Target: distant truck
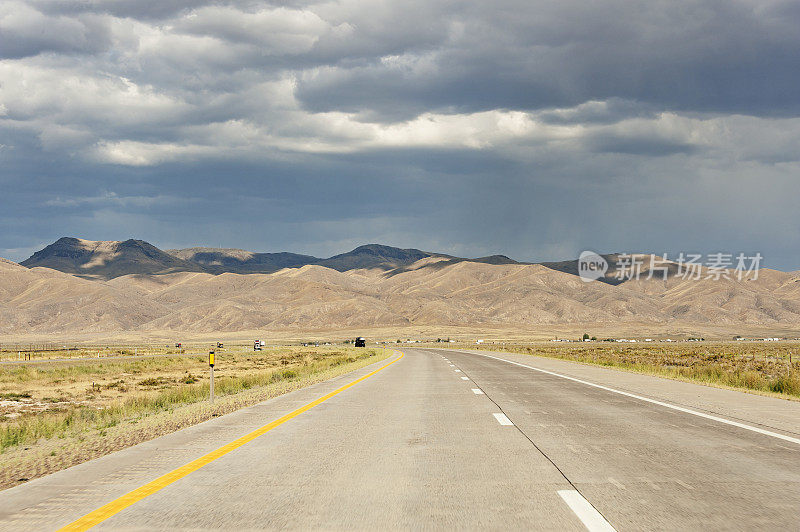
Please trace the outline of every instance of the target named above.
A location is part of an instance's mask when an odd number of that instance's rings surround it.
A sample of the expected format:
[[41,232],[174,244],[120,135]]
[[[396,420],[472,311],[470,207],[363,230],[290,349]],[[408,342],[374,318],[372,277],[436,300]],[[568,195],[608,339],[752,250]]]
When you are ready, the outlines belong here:
[[265,342],[262,340],[255,340],[254,343],[254,351],[258,351],[262,350],[265,346]]
[[366,341],[364,337],[360,337],[356,338],[354,343],[355,347],[365,347],[366,345]]

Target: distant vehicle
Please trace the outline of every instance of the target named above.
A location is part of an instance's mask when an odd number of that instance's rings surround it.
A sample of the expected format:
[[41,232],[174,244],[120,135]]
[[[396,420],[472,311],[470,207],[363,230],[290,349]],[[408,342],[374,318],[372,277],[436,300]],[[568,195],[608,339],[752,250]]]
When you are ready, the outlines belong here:
[[217,342],[217,348],[224,348],[223,343],[219,342]]
[[355,341],[355,347],[365,347],[366,345],[366,341],[364,337],[357,337]]
[[261,340],[255,340],[254,343],[254,351],[260,351],[265,346],[265,342]]
[[180,348],[182,347],[182,343],[176,343],[175,346],[176,348]]

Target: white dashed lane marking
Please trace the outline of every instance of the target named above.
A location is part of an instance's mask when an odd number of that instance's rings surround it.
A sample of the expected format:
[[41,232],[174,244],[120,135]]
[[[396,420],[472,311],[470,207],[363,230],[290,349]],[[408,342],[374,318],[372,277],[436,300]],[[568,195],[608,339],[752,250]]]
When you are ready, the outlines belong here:
[[611,477],[608,477],[608,481],[612,484],[619,489],[624,490],[626,489],[624,485],[615,479]]
[[506,426],[513,426],[513,423],[509,420],[505,414],[501,413],[493,413],[493,415],[500,424]]
[[485,393],[481,390],[476,388],[473,388],[472,390],[474,394],[479,395],[481,395]]
[[464,380],[469,380],[469,378],[465,376],[462,376],[461,379]]
[[564,501],[581,521],[590,532],[611,532],[615,530],[597,510],[576,490],[559,490],[558,493]]

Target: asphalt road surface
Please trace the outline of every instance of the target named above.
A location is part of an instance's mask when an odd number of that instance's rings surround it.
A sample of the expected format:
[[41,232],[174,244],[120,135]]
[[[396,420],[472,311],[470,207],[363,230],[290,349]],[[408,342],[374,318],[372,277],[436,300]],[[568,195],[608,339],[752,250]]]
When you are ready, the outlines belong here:
[[0,500],[0,530],[53,530],[74,523],[74,530],[95,526],[99,529],[371,529],[738,530],[800,528],[800,403],[535,357],[447,350],[407,349],[400,355],[363,369],[4,491]]

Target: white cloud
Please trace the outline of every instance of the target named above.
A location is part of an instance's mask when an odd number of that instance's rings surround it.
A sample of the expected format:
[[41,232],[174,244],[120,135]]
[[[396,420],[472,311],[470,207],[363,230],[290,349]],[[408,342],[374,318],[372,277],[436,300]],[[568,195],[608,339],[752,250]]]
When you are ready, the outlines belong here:
[[190,160],[196,159],[204,154],[209,152],[209,148],[193,145],[184,145],[172,143],[151,143],[125,140],[114,142],[100,142],[93,148],[89,154],[91,158],[98,162],[132,166],[148,166],[181,159]]
[[523,139],[529,142],[545,142],[575,137],[581,129],[574,126],[554,126],[536,122],[528,112],[495,111],[462,115],[425,114],[413,120],[391,124],[360,122],[354,115],[342,113],[327,113],[309,114],[298,109],[280,116],[286,123],[275,124],[238,120],[186,127],[182,130],[185,143],[153,143],[128,140],[99,143],[91,149],[95,160],[117,164],[136,166],[152,165],[170,161],[209,158],[268,158],[276,151],[291,151],[309,153],[350,153],[381,148],[468,149],[490,149]]
[[286,54],[293,55],[308,52],[320,36],[332,30],[331,26],[316,14],[310,11],[281,8],[264,9],[251,12],[244,12],[229,6],[208,6],[193,11],[181,19],[175,22],[173,26],[176,31],[202,35],[210,35],[224,41],[248,43],[259,46],[260,53],[273,54]]
[[[571,153],[585,149],[627,153],[648,156],[691,150],[712,150],[732,156],[767,157],[777,150],[771,139],[772,121],[742,117],[691,118],[673,113],[663,113],[651,118],[632,118],[609,124],[553,124],[541,119],[539,114],[516,111],[491,111],[467,114],[448,114],[426,113],[412,120],[393,123],[366,122],[349,113],[309,113],[298,108],[290,109],[285,106],[292,100],[288,98],[282,101],[279,109],[271,113],[266,110],[260,121],[239,119],[187,126],[177,129],[182,142],[148,142],[133,140],[101,141],[91,147],[91,156],[97,161],[132,166],[149,166],[173,161],[207,159],[269,159],[279,152],[322,153],[353,153],[388,148],[499,150],[510,156],[528,157],[533,146],[549,146],[549,150],[566,150]],[[781,152],[793,142],[800,141],[800,119],[783,121],[788,127],[782,131],[795,130],[791,141],[782,134],[783,144],[777,151]],[[762,130],[766,136],[762,142],[743,146],[745,136],[759,136]]]
[[137,124],[159,122],[174,118],[187,110],[187,105],[179,99],[168,95],[151,85],[140,85],[123,76],[100,72],[90,72],[35,62],[0,62],[0,76],[3,80],[0,90],[0,100],[7,111],[5,115],[19,121],[58,123],[62,126],[100,123],[118,130]]

